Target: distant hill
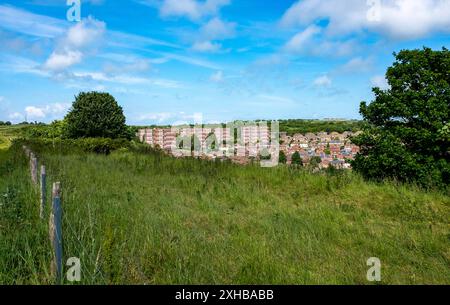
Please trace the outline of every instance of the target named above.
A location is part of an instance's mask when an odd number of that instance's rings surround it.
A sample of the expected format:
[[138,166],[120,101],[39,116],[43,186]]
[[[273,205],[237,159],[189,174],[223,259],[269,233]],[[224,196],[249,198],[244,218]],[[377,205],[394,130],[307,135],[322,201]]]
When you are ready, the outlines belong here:
[[286,132],[291,135],[298,133],[304,134],[309,132],[313,133],[324,132],[337,132],[341,133],[346,131],[350,131],[355,132],[361,130],[363,125],[363,121],[353,120],[333,120],[329,119],[325,120],[311,120],[293,119],[288,120],[280,120],[280,132]]
[[[363,121],[354,120],[334,119],[315,120],[297,119],[290,119],[288,120],[279,120],[280,126],[280,132],[287,132],[288,135],[292,135],[298,133],[304,134],[309,132],[313,133],[324,132],[332,133],[330,132],[337,132],[341,133],[347,131],[355,132],[361,130],[363,125]],[[132,126],[137,130],[143,128],[170,128],[170,125],[152,125],[148,126]],[[225,127],[225,123],[221,125]],[[257,122],[261,120],[256,120]],[[192,127],[195,125],[191,125]]]

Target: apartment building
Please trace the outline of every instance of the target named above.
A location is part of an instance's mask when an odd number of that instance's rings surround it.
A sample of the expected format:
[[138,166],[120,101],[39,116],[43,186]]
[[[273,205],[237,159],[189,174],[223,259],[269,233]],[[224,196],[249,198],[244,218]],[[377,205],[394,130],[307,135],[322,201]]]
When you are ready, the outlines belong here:
[[165,150],[171,150],[175,148],[176,146],[177,132],[172,130],[173,129],[164,129],[163,132],[163,144],[161,147]]
[[164,129],[155,128],[157,129],[153,129],[153,146],[157,146],[161,148],[165,147],[164,146]]

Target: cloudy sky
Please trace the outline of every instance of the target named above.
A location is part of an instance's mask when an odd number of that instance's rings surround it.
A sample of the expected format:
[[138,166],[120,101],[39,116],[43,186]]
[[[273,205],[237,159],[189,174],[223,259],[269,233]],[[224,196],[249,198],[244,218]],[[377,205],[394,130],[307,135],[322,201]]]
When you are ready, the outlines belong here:
[[361,100],[372,100],[372,86],[386,87],[384,73],[393,60],[392,53],[401,49],[428,46],[438,50],[443,46],[450,47],[450,0],[300,0],[283,0],[271,1],[247,0],[81,0],[81,22],[68,21],[66,0],[0,1],[0,120],[17,122],[25,120],[49,122],[63,117],[77,93],[91,90],[111,92],[124,108],[128,123],[141,125],[153,123],[165,124],[202,118],[205,123],[238,119],[327,118],[359,118],[358,107]]

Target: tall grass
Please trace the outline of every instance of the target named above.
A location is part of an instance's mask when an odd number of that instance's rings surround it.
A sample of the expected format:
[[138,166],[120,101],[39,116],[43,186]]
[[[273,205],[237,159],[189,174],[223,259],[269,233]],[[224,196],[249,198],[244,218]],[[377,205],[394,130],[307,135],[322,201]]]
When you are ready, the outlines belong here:
[[[423,191],[415,186],[386,183],[378,184],[367,182],[351,172],[330,174],[314,174],[284,167],[267,169],[256,166],[241,167],[227,163],[209,162],[192,159],[173,159],[144,148],[118,151],[108,156],[84,153],[50,146],[32,148],[47,166],[50,181],[61,181],[63,188],[63,226],[65,258],[78,257],[82,260],[82,284],[111,284],[128,283],[151,284],[366,284],[367,258],[378,257],[382,263],[382,284],[450,283],[450,198],[444,193]],[[37,197],[28,181],[26,163],[17,144],[2,154],[1,164],[9,164],[0,173],[0,196],[14,189],[16,208],[24,213],[23,219],[16,221],[9,215],[1,214],[0,261],[0,283],[47,283],[50,251],[45,223],[38,221]]]
[[44,223],[39,219],[38,198],[37,192],[31,185],[30,178],[27,171],[28,165],[23,156],[18,154],[18,150],[14,149],[9,151],[0,150],[0,284],[43,284],[52,282],[48,272],[50,261],[48,230]]

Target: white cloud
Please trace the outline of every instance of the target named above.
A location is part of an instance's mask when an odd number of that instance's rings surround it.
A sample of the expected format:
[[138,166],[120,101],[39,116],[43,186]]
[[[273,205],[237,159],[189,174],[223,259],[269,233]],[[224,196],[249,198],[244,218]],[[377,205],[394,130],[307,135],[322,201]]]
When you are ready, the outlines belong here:
[[24,10],[15,8],[7,5],[0,5],[0,27],[4,28],[11,31],[33,36],[45,38],[53,38],[62,35],[64,32],[65,26],[63,20],[41,15],[34,14]]
[[101,82],[107,82],[120,84],[127,85],[153,85],[158,87],[169,88],[185,88],[184,85],[177,81],[165,79],[152,78],[148,78],[128,75],[124,74],[118,75],[108,75],[104,73],[100,72],[75,72],[67,76],[68,78],[72,78],[76,80],[84,80],[89,81],[91,80]]
[[105,30],[105,24],[90,17],[69,28],[65,36],[59,43],[56,48],[43,65],[44,70],[60,72],[70,67],[81,62],[83,59],[87,49],[93,49],[100,42]]
[[160,112],[158,113],[150,113],[141,115],[136,119],[141,122],[144,121],[155,121],[160,124],[163,123],[171,123],[173,126],[189,124],[189,122],[199,123],[203,123],[203,114],[200,113],[188,114],[184,112]]
[[41,118],[45,118],[46,115],[43,109],[33,106],[29,106],[25,108],[25,112],[26,112],[28,118],[32,119]]
[[[192,20],[198,20],[206,16],[211,16],[217,14],[220,9],[230,3],[230,0],[208,0],[204,1],[192,0],[163,0],[163,2],[158,5],[161,17],[186,17]],[[154,5],[148,1],[140,1],[143,3]]]
[[313,84],[318,87],[328,87],[332,84],[332,80],[326,75],[324,75],[319,77],[314,80]]
[[236,23],[230,22],[224,22],[219,17],[215,17],[205,24],[200,30],[201,35],[206,39],[210,40],[223,39],[234,37],[235,31]]
[[210,52],[212,53],[220,51],[221,47],[221,44],[212,42],[210,41],[203,41],[201,42],[197,42],[193,45],[191,49],[195,51],[202,52]]
[[331,40],[323,37],[323,29],[316,25],[310,25],[302,31],[293,36],[284,46],[284,51],[297,54],[305,54],[317,56],[346,56],[351,54],[358,50],[359,48],[355,40]]
[[48,77],[49,73],[40,69],[40,66],[38,62],[21,57],[20,56],[2,55],[5,61],[0,63],[0,70],[2,71],[18,73],[25,73]]
[[194,36],[199,36],[193,45],[191,49],[195,51],[202,52],[208,52],[212,53],[219,52],[222,46],[221,44],[213,41],[214,40],[222,40],[234,37],[236,24],[231,22],[225,22],[216,16],[200,28],[199,34]]
[[294,52],[298,52],[304,50],[308,45],[310,40],[317,34],[321,32],[321,28],[315,25],[312,25],[308,27],[303,31],[297,34],[293,37],[290,40],[285,46],[286,50]]
[[297,54],[305,54],[317,56],[347,56],[357,51],[359,47],[357,43],[354,39],[344,40],[328,39],[324,36],[323,29],[316,25],[310,25],[302,31],[293,36],[284,46],[284,51]]
[[[121,73],[86,72],[80,71],[76,72],[64,71],[54,71],[52,73],[39,69],[38,63],[14,56],[8,56],[5,64],[0,63],[0,71],[13,71],[19,73],[26,73],[41,76],[68,83],[65,85],[84,87],[89,84],[89,88],[103,84],[92,84],[93,81],[102,83],[105,82],[128,85],[136,85],[141,84],[148,85],[152,85],[164,88],[187,88],[184,84],[174,80],[159,78],[148,78],[126,74],[125,71],[117,71]],[[212,69],[219,69],[216,67],[209,67]],[[77,81],[77,85],[73,83]]]
[[214,63],[200,59],[195,58],[172,53],[162,52],[158,53],[166,58],[175,60],[181,62],[196,66],[207,68],[215,70],[221,69],[220,66]]
[[[410,39],[424,37],[437,32],[450,33],[450,1],[446,0],[387,0],[381,1],[381,5],[372,7],[364,0],[347,0],[343,6],[342,0],[331,0],[327,1],[311,0],[297,1],[286,12],[282,18],[281,23],[285,27],[298,26],[304,27],[318,20],[328,19],[329,22],[326,28],[326,34],[331,35],[344,35],[361,32],[365,30],[371,30],[395,39]],[[375,11],[378,18],[370,18],[370,14]]]
[[381,75],[377,75],[373,77],[372,77],[370,81],[371,81],[371,85],[374,87],[377,87],[383,90],[385,90],[389,88],[390,87],[385,77],[386,76]]
[[151,61],[147,59],[137,58],[134,59],[130,61],[125,60],[125,61],[119,64],[108,63],[104,65],[104,69],[103,70],[108,74],[132,73],[135,72],[144,72],[150,70],[151,66]]
[[53,52],[43,65],[44,70],[57,71],[61,71],[66,69],[73,65],[82,62],[83,54],[79,51],[73,51],[68,49],[66,50],[57,52]]
[[217,71],[217,72],[211,75],[210,79],[213,83],[214,82],[218,83],[223,81],[224,79],[223,71]]
[[54,104],[43,106],[45,107],[27,106],[25,109],[25,111],[27,118],[32,120],[35,119],[43,119],[47,117],[48,116],[52,117],[61,115],[65,113],[70,107],[70,104],[62,103],[54,103]]
[[69,29],[66,36],[66,43],[70,46],[77,48],[82,48],[89,45],[97,42],[103,36],[105,29],[105,23],[96,20],[89,17],[89,18],[77,23],[77,24]]
[[348,73],[361,72],[367,72],[371,70],[373,66],[374,62],[373,63],[373,58],[369,57],[370,58],[356,57],[349,61],[339,68],[338,67],[338,72]]
[[24,118],[23,114],[22,114],[18,112],[14,112],[14,113],[9,114],[8,118],[14,121],[19,121],[24,119]]
[[65,113],[70,107],[71,105],[68,103],[55,103],[46,107],[46,111],[47,113],[56,114],[56,115]]

